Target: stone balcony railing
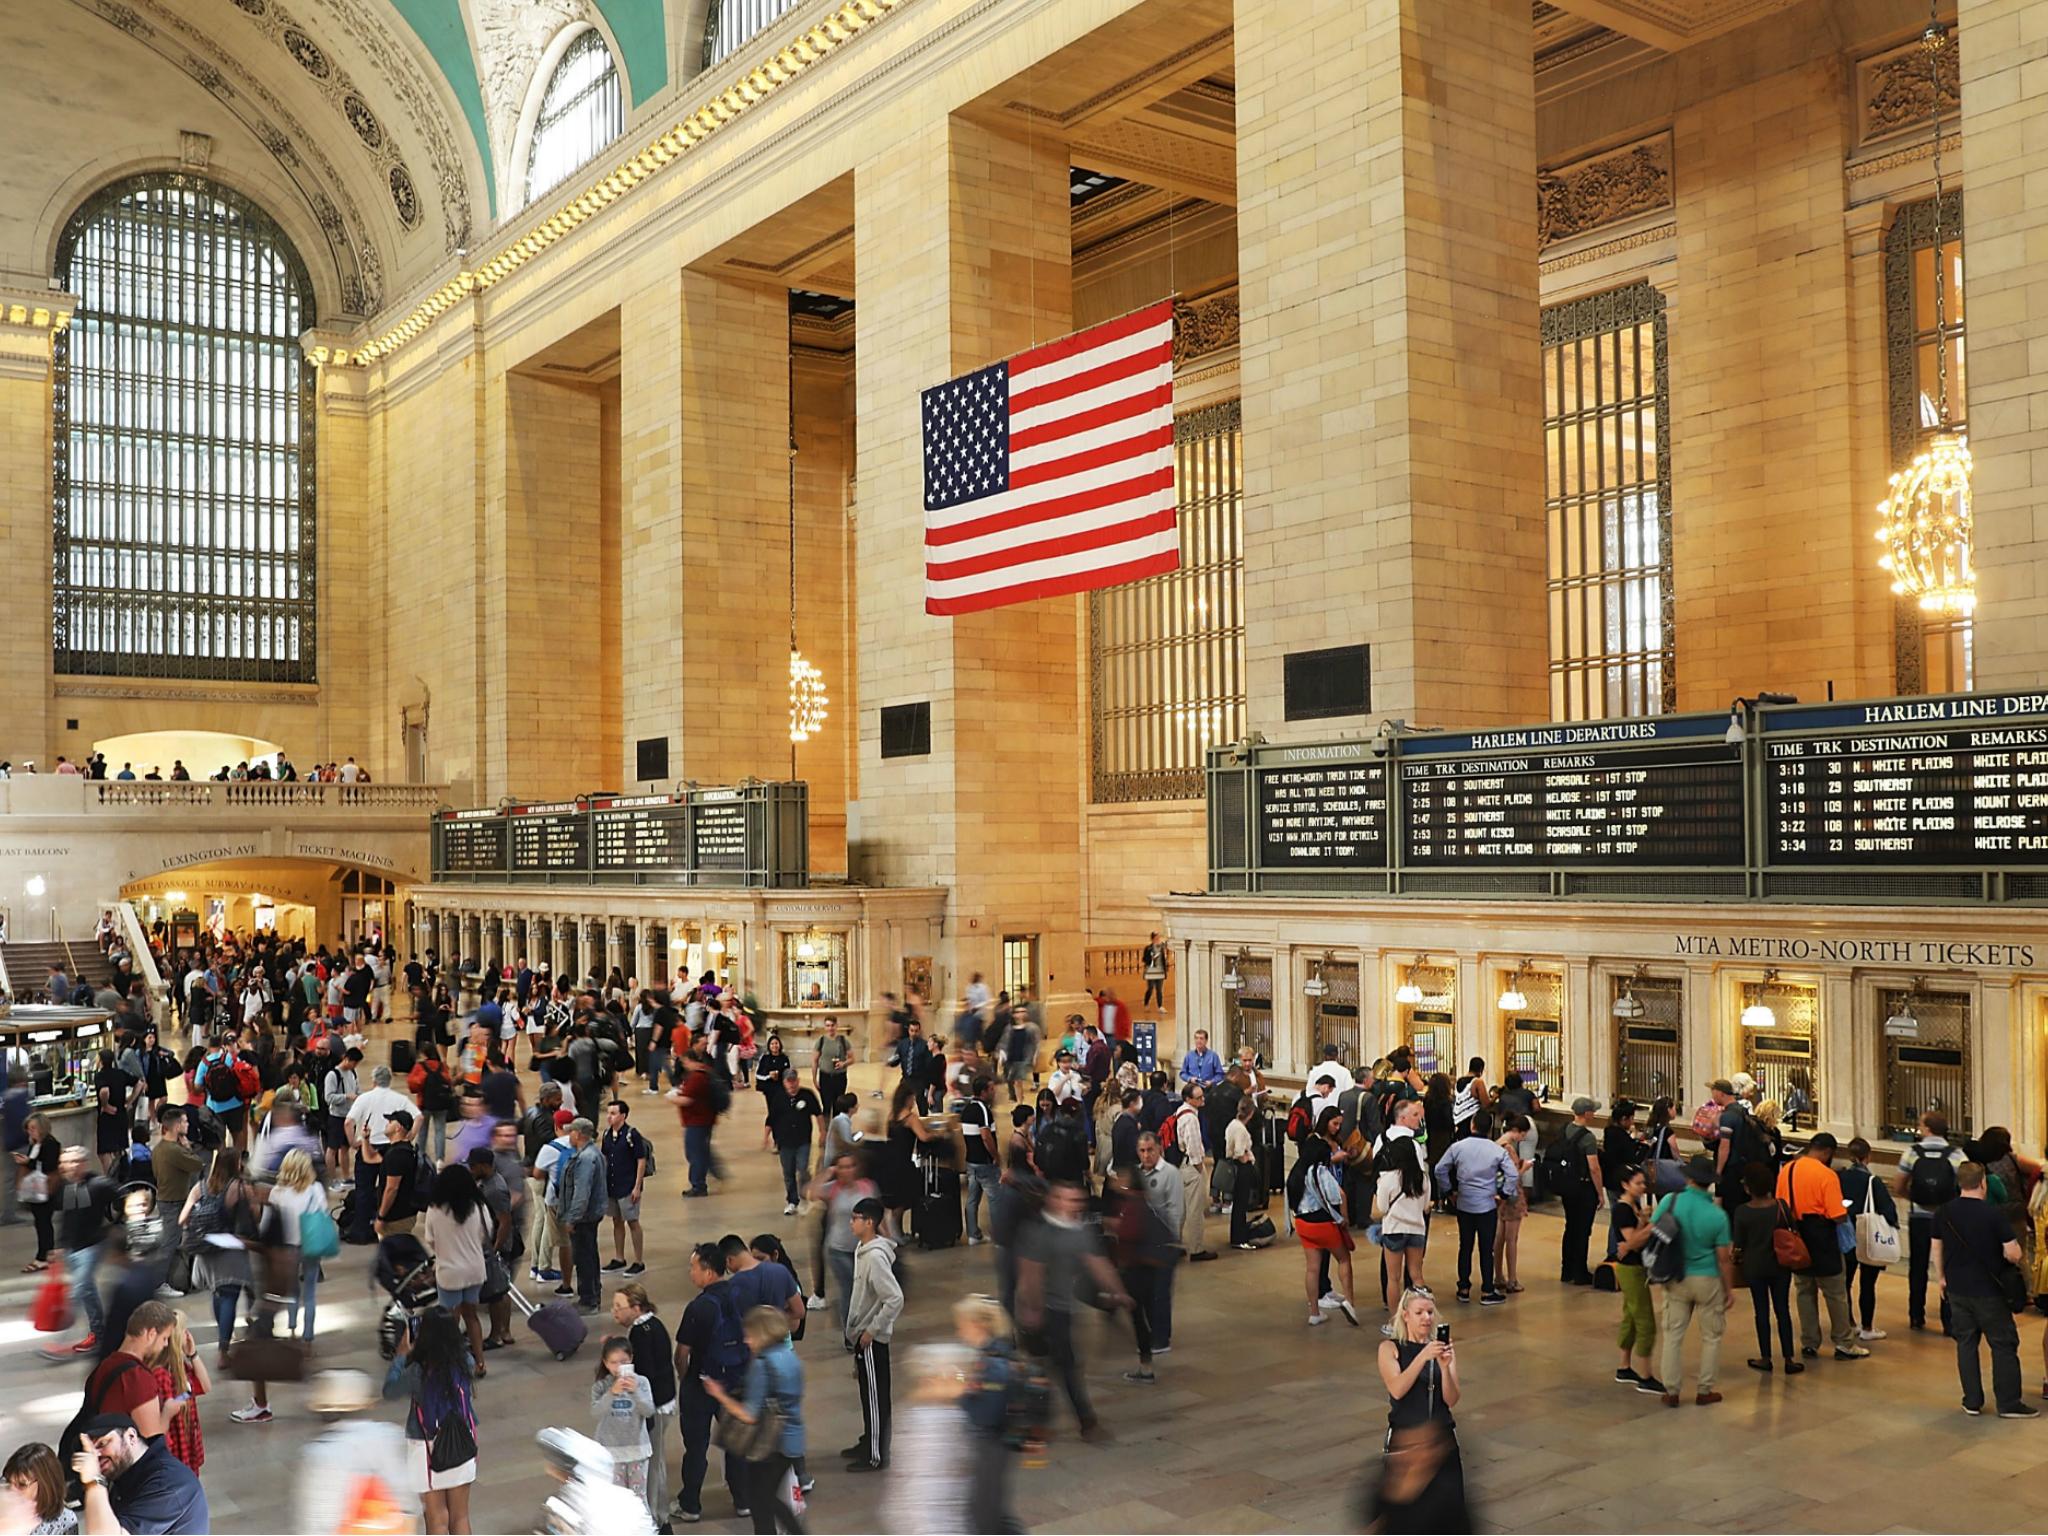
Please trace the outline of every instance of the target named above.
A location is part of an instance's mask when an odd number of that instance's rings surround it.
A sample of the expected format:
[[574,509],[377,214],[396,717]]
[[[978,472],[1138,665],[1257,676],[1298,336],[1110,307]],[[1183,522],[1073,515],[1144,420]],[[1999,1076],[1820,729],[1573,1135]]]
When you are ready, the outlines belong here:
[[447,785],[410,783],[366,784],[259,781],[91,781],[67,775],[41,774],[0,781],[0,815],[67,816],[100,813],[130,814],[161,809],[227,812],[315,812],[380,819],[422,817],[447,801]]

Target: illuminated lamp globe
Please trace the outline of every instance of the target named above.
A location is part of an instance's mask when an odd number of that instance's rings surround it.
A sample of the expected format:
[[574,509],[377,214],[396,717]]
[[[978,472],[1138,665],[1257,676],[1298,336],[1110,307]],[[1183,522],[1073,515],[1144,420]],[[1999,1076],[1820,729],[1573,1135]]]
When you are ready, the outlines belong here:
[[1397,1003],[1411,1006],[1418,1005],[1424,1001],[1424,994],[1420,986],[1411,980],[1403,982],[1396,990],[1394,995]]
[[1527,999],[1518,986],[1512,984],[1498,996],[1497,1005],[1500,1010],[1507,1012],[1516,1012],[1528,1007]]
[[1939,616],[1964,617],[1974,612],[1973,523],[1970,485],[1972,462],[1964,433],[1944,430],[1935,433],[1911,463],[1891,476],[1888,497],[1879,505],[1876,538],[1886,549],[1878,564],[1893,576],[1893,593],[1914,598],[1923,611]]
[[792,743],[802,744],[820,732],[826,719],[829,700],[825,694],[822,673],[796,650],[792,649],[789,662],[789,738]]
[[1769,1029],[1775,1027],[1777,1020],[1774,1010],[1767,1005],[1759,1002],[1745,1007],[1741,1015],[1741,1023],[1744,1028],[1753,1029]]

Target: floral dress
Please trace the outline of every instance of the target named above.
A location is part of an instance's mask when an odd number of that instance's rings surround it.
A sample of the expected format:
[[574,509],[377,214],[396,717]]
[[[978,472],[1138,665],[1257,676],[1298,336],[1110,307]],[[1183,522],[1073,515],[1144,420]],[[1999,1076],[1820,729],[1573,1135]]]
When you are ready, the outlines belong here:
[[[198,1410],[198,1398],[205,1394],[196,1377],[187,1377],[192,1400],[186,1407],[168,1420],[165,1436],[166,1447],[172,1456],[197,1474],[203,1467],[205,1458],[203,1433]],[[177,1394],[177,1388],[171,1372],[166,1367],[153,1367],[153,1373],[159,1394],[166,1403]]]

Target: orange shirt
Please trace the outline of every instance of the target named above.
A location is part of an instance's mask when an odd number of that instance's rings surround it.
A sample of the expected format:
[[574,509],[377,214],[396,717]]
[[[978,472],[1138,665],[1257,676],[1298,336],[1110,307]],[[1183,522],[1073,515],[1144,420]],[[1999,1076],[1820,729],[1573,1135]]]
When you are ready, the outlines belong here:
[[1781,1168],[1777,1188],[1778,1198],[1789,1206],[1794,1218],[1811,1215],[1839,1221],[1847,1215],[1838,1175],[1818,1158],[1802,1156]]

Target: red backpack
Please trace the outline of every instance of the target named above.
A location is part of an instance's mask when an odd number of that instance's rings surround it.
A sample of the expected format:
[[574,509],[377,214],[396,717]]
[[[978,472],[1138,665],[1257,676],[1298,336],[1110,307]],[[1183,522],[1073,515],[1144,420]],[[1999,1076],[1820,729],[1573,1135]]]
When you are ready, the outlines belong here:
[[1162,1124],[1158,1133],[1165,1162],[1177,1167],[1185,1165],[1187,1158],[1178,1133],[1178,1124],[1182,1114],[1188,1107],[1185,1102],[1171,1113]]

